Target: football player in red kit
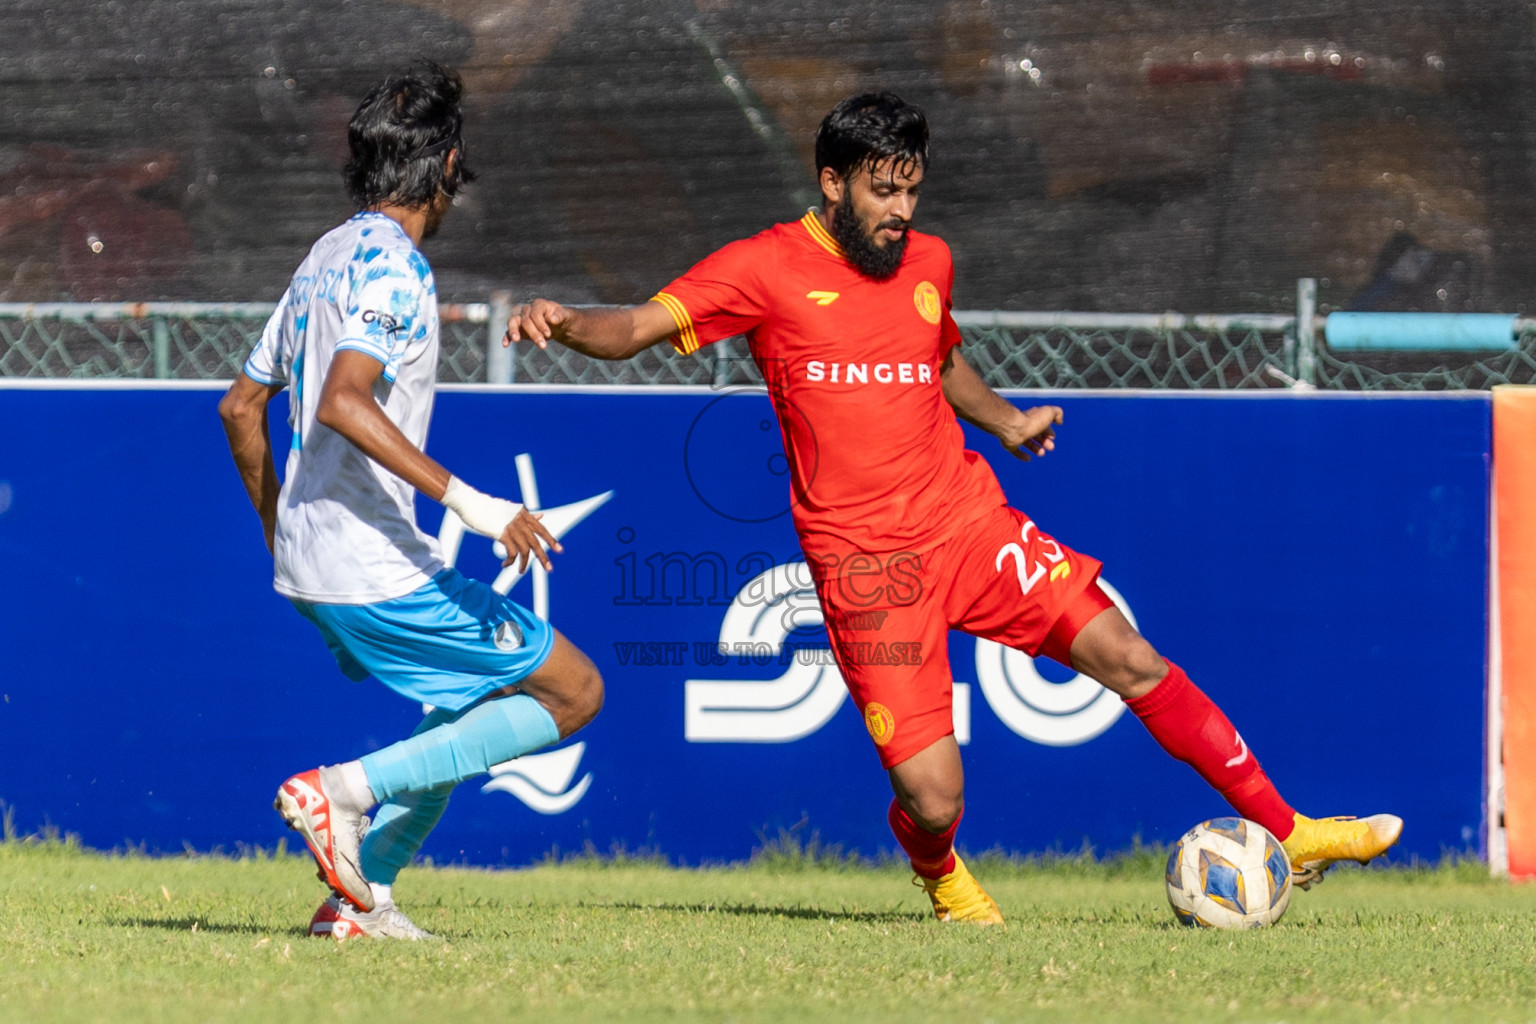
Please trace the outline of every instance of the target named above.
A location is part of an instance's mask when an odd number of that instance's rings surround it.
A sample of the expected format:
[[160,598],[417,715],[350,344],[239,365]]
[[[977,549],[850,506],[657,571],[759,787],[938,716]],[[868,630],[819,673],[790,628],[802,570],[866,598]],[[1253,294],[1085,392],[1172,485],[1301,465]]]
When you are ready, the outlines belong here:
[[812,571],[837,663],[892,782],[889,822],[942,919],[997,923],[1002,915],[953,851],[963,807],[963,771],[953,725],[946,633],[953,628],[1069,665],[1118,694],[1165,750],[1192,767],[1244,817],[1263,825],[1284,843],[1297,881],[1306,886],[1336,860],[1369,861],[1397,841],[1403,823],[1396,817],[1310,819],[1287,805],[1227,717],[1185,674],[1141,637],[1096,583],[1101,563],[1060,543],[1009,504],[984,458],[966,449],[957,416],[992,434],[1023,460],[1052,450],[1062,411],[1053,405],[1021,410],[992,391],[962,357],[951,311],[952,259],[943,241],[910,228],[927,162],[928,127],[923,112],[886,92],[854,96],[838,104],[823,121],[815,144],[822,208],[716,251],[639,307],[571,309],[539,298],[513,311],[505,341],[560,342],[589,356],[622,360],[665,338],[684,354],[726,337],[745,334],[777,412],[791,471],[794,525]]

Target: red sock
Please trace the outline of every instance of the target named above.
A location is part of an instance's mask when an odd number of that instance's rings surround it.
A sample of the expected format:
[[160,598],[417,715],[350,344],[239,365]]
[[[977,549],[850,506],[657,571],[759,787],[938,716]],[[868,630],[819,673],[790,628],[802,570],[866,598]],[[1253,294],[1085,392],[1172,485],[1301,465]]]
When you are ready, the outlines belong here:
[[1243,817],[1256,822],[1284,841],[1294,828],[1294,811],[1281,797],[1250,750],[1222,711],[1196,686],[1180,668],[1169,661],[1169,674],[1146,695],[1126,701],[1126,705],[1142,722],[1152,736],[1171,756],[1192,766]]
[[908,854],[914,872],[925,878],[936,879],[955,870],[953,843],[963,811],[943,833],[937,834],[929,832],[914,822],[894,798],[888,812],[889,824],[903,850]]

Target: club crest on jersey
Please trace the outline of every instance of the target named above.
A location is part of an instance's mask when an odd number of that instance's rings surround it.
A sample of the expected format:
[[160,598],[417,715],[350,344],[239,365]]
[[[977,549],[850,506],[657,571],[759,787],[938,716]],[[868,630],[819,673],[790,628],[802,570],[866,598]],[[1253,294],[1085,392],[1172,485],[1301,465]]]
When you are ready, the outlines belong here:
[[942,311],[940,295],[936,287],[926,280],[919,283],[915,289],[913,299],[917,310],[924,319],[931,324],[936,325],[940,323]]
[[887,707],[877,702],[871,702],[865,706],[864,715],[866,727],[873,741],[879,748],[889,743],[893,737],[896,727],[893,715]]

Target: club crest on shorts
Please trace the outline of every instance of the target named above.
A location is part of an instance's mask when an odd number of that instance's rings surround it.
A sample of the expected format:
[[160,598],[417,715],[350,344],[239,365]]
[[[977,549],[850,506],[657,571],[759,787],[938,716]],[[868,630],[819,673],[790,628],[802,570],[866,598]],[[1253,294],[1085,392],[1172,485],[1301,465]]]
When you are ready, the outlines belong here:
[[893,738],[896,727],[894,717],[887,707],[877,702],[869,702],[864,709],[865,725],[876,746],[883,747]]
[[921,316],[928,322],[935,325],[939,324],[941,319],[941,302],[938,290],[931,282],[924,280],[918,284],[914,292],[914,303]]
[[494,644],[500,650],[510,652],[518,650],[524,645],[525,637],[520,627],[510,619],[497,624],[494,633]]

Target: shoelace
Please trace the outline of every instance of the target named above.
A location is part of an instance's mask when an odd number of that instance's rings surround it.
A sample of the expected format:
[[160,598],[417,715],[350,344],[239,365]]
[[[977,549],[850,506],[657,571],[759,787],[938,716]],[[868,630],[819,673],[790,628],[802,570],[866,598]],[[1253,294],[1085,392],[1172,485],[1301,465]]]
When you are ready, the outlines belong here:
[[911,885],[923,889],[933,903],[937,914],[942,914],[948,912],[949,908],[947,904],[937,891],[936,887],[930,889],[927,882],[932,880],[926,880],[921,876],[914,874],[911,879]]
[[986,911],[990,910],[989,901],[978,885],[972,884],[968,892],[961,894],[964,898],[959,901],[949,902],[947,909],[953,914],[967,915],[971,911],[981,910]]
[[[988,897],[973,880],[959,900],[954,900],[939,892],[939,887],[929,888],[922,877],[914,874],[912,884],[925,890],[935,905],[936,914],[965,913],[978,908],[990,910]],[[961,887],[953,885],[948,887],[953,890]]]

